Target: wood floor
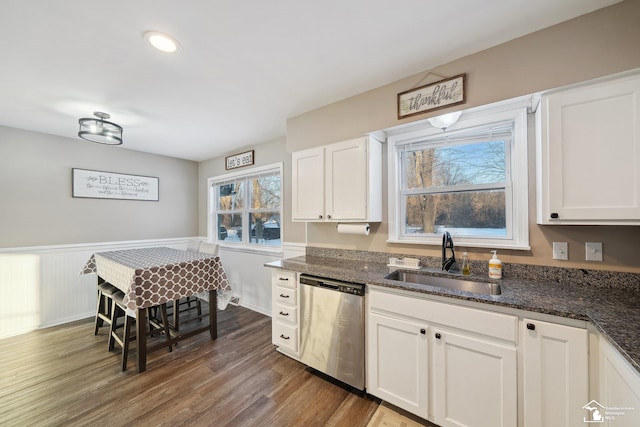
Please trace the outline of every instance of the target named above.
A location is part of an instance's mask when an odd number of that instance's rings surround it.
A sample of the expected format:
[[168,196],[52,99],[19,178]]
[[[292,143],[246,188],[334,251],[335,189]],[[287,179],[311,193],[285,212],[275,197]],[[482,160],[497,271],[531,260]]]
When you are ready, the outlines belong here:
[[218,312],[218,340],[210,341],[208,334],[201,334],[184,341],[171,353],[163,349],[150,355],[146,372],[138,374],[135,368],[135,356],[130,354],[128,372],[120,372],[120,351],[107,352],[106,328],[102,328],[99,336],[93,336],[93,318],[0,340],[0,426],[130,426],[367,426],[380,403],[369,396],[361,396],[323,378],[299,363],[275,351],[271,344],[271,318],[241,307],[229,306],[226,310]]

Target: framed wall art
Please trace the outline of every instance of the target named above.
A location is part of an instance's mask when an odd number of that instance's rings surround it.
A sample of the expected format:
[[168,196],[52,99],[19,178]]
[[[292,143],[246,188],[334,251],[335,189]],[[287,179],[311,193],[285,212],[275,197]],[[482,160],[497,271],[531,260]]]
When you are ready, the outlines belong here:
[[246,152],[237,154],[230,156],[225,157],[225,169],[228,170],[246,166],[253,165],[254,163],[254,149]]
[[465,90],[466,74],[460,74],[460,75],[445,79],[397,94],[398,112],[398,119],[402,119],[427,112],[449,107],[455,105],[466,103]]
[[79,198],[117,199],[124,200],[159,201],[159,178],[155,177],[116,173],[73,168],[72,171],[72,197]]

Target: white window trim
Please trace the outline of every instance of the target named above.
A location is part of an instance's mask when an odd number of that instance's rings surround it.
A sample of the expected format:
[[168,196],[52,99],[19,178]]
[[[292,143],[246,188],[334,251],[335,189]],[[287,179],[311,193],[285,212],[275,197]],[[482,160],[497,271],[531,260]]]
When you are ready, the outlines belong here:
[[[511,221],[512,233],[511,239],[459,237],[455,240],[455,245],[465,247],[494,248],[522,250],[530,250],[529,242],[528,183],[528,137],[527,114],[531,108],[532,96],[526,96],[464,111],[459,121],[447,130],[451,131],[513,119],[514,125],[511,152],[512,209],[506,212],[507,221]],[[422,236],[414,238],[401,237],[398,223],[402,210],[398,188],[400,166],[396,146],[419,141],[424,138],[442,133],[441,129],[432,127],[426,120],[386,130],[387,135],[388,173],[388,206],[389,226],[388,243],[441,245],[441,236],[428,237]]]
[[207,196],[208,200],[207,207],[207,233],[208,241],[215,242],[222,248],[241,252],[258,253],[262,253],[278,255],[283,253],[282,245],[278,246],[270,246],[241,243],[231,243],[217,240],[217,236],[213,212],[217,212],[215,205],[217,201],[214,197],[215,191],[213,184],[220,181],[247,177],[257,175],[269,171],[277,172],[280,176],[281,184],[280,219],[281,218],[280,230],[281,236],[281,241],[283,241],[284,230],[283,211],[283,202],[284,198],[282,192],[284,188],[283,176],[283,162],[280,162],[252,168],[207,178]]

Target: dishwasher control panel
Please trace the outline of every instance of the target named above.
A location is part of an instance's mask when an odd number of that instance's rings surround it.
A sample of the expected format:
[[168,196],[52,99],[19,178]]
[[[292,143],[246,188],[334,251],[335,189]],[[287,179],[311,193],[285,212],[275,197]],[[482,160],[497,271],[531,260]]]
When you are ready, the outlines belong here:
[[364,285],[346,282],[311,276],[305,275],[300,275],[300,284],[318,287],[358,296],[364,296]]

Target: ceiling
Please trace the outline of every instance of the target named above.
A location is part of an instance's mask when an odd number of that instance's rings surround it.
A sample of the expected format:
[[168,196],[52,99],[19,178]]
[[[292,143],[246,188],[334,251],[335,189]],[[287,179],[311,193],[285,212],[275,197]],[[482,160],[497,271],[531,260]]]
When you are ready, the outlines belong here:
[[[113,0],[105,3],[92,0],[1,0],[0,11],[0,125],[77,138],[78,119],[99,110],[111,114],[111,121],[124,126],[124,148],[198,161],[229,153],[240,148],[284,137],[286,119],[589,12],[613,4],[621,0],[323,0],[186,0]],[[152,29],[174,36],[183,48],[176,54],[163,53],[147,45],[142,34]]]

